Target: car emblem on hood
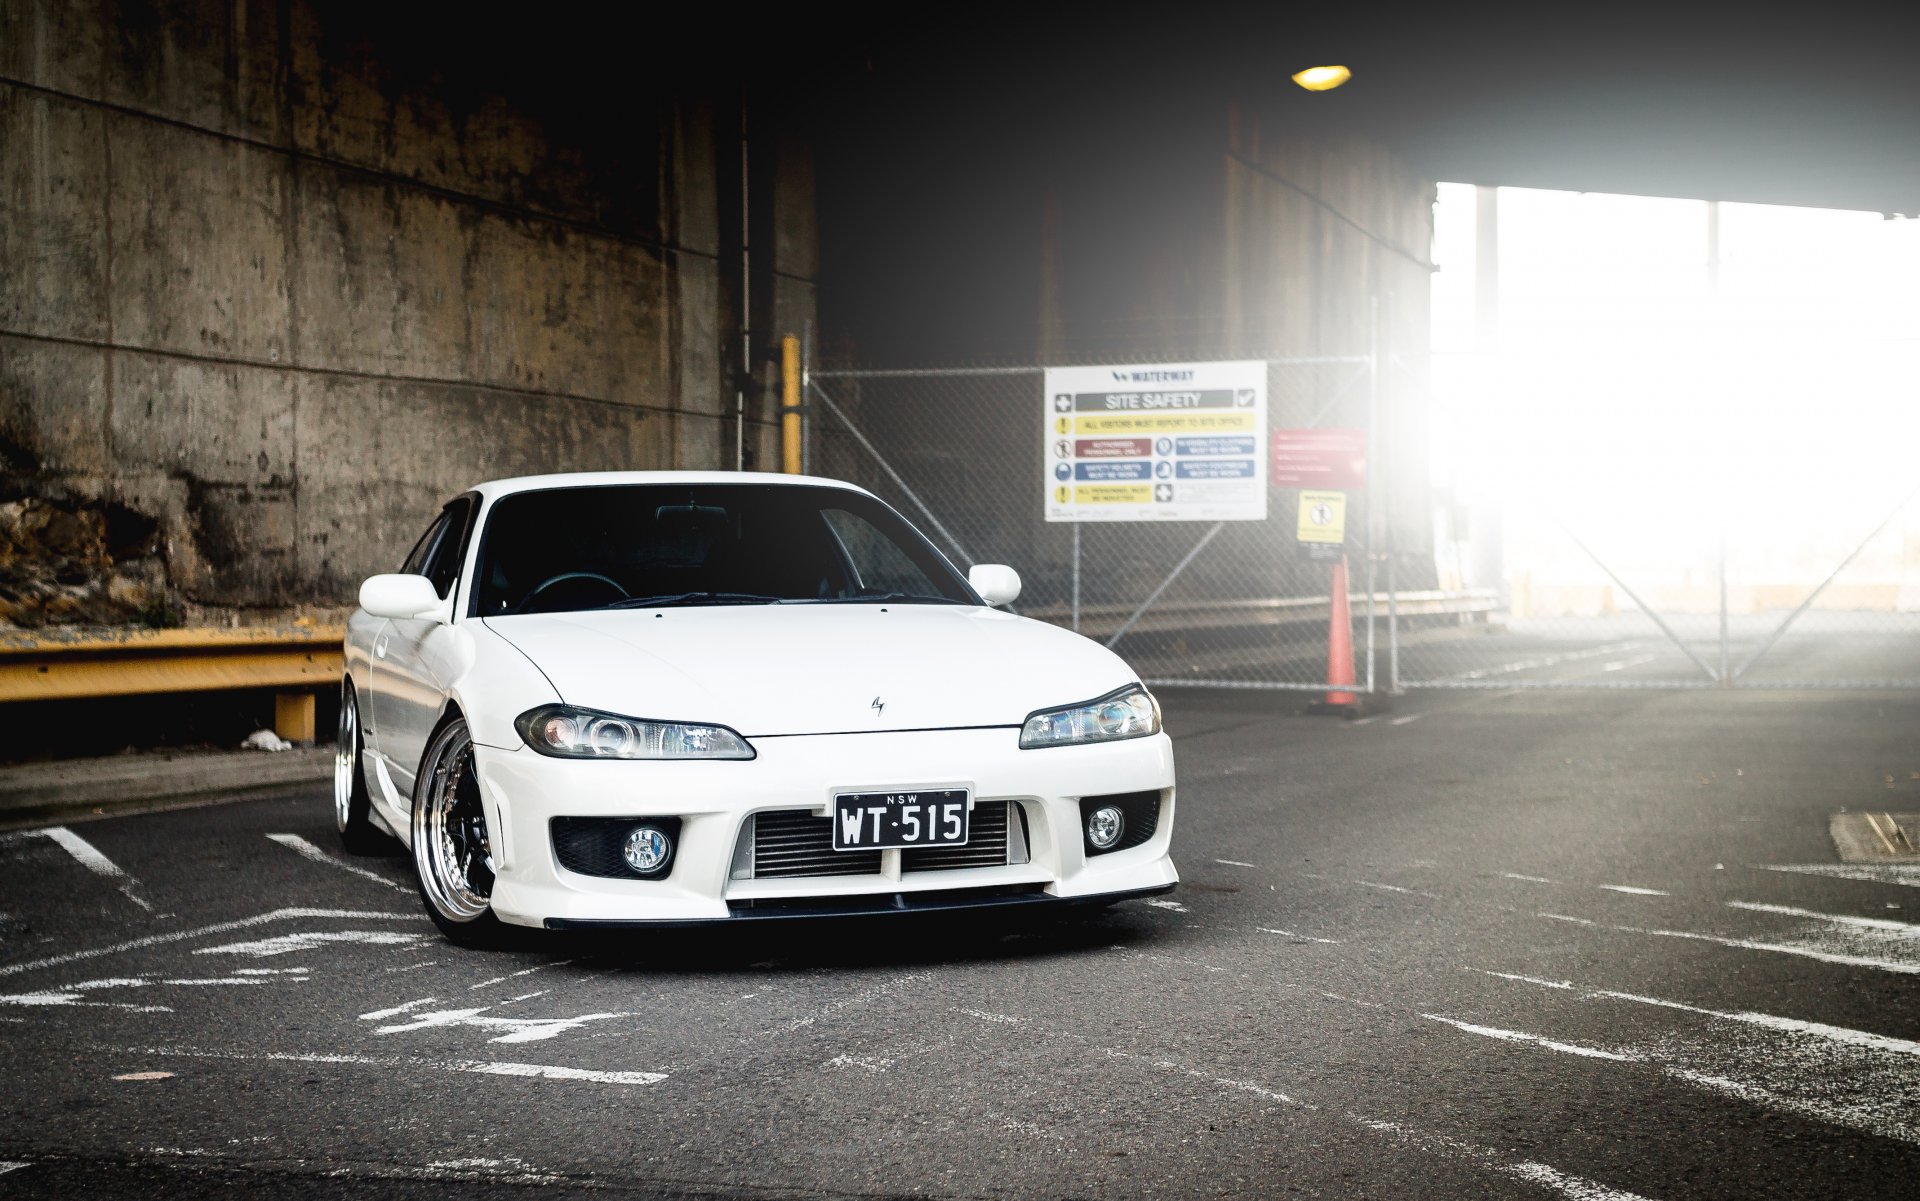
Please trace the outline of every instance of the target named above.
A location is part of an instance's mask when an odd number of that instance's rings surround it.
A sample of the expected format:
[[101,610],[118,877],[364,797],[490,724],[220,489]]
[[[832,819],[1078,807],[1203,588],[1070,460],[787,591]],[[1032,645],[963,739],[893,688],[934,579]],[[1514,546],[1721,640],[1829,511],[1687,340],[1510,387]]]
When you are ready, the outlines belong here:
[[878,695],[871,702],[869,707],[875,712],[876,716],[880,716],[883,712],[885,705]]

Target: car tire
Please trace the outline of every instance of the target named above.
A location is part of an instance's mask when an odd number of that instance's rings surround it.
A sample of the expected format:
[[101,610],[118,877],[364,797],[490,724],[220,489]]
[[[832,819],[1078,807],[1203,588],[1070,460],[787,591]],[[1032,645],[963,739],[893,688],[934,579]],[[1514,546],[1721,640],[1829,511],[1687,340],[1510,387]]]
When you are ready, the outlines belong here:
[[364,771],[364,745],[355,690],[350,680],[345,680],[342,687],[334,769],[334,802],[337,831],[344,849],[353,854],[375,854],[393,849],[394,841],[373,822],[371,798]]
[[491,911],[490,898],[493,880],[492,856],[473,758],[473,745],[465,720],[456,716],[443,723],[430,741],[416,780],[411,829],[411,855],[418,887],[429,916],[445,937],[461,946],[488,948],[506,944],[512,931]]

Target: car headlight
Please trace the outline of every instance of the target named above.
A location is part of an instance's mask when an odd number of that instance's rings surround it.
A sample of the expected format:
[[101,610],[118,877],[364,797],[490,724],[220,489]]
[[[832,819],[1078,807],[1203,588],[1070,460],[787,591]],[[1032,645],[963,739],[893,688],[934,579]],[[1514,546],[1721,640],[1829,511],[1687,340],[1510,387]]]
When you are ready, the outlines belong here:
[[523,740],[538,753],[560,758],[645,760],[712,759],[745,760],[756,757],[753,748],[736,732],[724,726],[647,720],[565,705],[545,705],[521,714],[514,723]]
[[1158,733],[1161,728],[1160,712],[1156,701],[1142,685],[1133,684],[1092,701],[1064,708],[1036,712],[1027,718],[1021,730],[1019,747],[1029,749],[1141,737]]

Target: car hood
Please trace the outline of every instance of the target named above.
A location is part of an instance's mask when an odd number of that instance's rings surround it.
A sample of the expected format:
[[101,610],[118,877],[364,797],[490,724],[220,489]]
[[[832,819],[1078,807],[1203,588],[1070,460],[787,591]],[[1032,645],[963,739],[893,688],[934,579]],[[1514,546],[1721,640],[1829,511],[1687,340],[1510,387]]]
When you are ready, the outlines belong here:
[[1100,645],[1069,631],[998,611],[970,606],[853,604],[849,605],[746,605],[526,615],[485,619],[487,626],[525,653],[548,678],[566,703],[644,718],[723,724],[749,737],[989,726],[1019,726],[1032,711],[1095,698],[1137,679],[1123,661]]

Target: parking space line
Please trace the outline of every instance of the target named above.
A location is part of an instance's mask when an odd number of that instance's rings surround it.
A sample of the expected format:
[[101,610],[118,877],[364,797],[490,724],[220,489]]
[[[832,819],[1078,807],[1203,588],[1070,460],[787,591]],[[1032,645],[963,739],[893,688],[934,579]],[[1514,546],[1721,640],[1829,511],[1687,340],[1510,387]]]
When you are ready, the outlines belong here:
[[1732,948],[1789,954],[1843,966],[1864,967],[1904,974],[1920,974],[1920,963],[1895,961],[1874,957],[1823,951],[1810,948],[1753,940],[1726,938],[1692,932],[1610,925],[1567,915],[1539,912],[1538,917],[1612,931],[1703,941]]
[[1503,1041],[1533,1044],[1557,1051],[1589,1058],[1634,1063],[1636,1056],[1577,1044],[1560,1042],[1538,1035],[1494,1027],[1478,1025],[1430,1013],[1421,1013],[1423,1018],[1449,1025],[1466,1032]]
[[1582,988],[1567,982],[1550,981],[1518,974],[1472,969],[1486,975],[1558,990],[1573,991],[1585,997],[1617,1000],[1676,1010],[1768,1029],[1783,1033],[1801,1034],[1847,1045],[1920,1057],[1920,1042],[1837,1026],[1752,1011],[1722,1011],[1660,998],[1611,990]]
[[405,914],[298,907],[288,907],[249,917],[191,929],[147,936],[103,947],[68,953],[21,963],[0,965],[0,977],[91,959],[152,946],[176,942],[253,927],[277,921],[305,918],[325,919],[428,921],[424,914]]
[[438,1060],[407,1056],[373,1056],[353,1054],[280,1052],[243,1052],[184,1047],[134,1047],[100,1046],[92,1048],[95,1053],[132,1057],[187,1058],[247,1062],[278,1062],[402,1068],[619,1085],[650,1085],[669,1079],[667,1072],[611,1071],[511,1062],[464,1060]]
[[[1571,1201],[1650,1201],[1639,1194],[1618,1190],[1535,1161],[1514,1161],[1495,1150],[1399,1123],[1382,1121],[1351,1112],[1328,1115],[1377,1133],[1391,1134],[1427,1152],[1464,1158],[1496,1173],[1550,1189]],[[1329,1113],[1314,1104],[1257,1081],[1215,1075],[1204,1070],[1161,1057],[1100,1045],[1084,1036],[1065,1031],[1054,1031],[1058,1036],[1073,1040],[1111,1058],[1189,1077],[1230,1092],[1249,1095],[1274,1104],[1311,1113]]]
[[1794,907],[1736,900],[1727,902],[1728,907],[1751,911],[1806,918],[1865,929],[1900,933],[1920,938],[1920,925],[1895,920],[1830,914]]
[[130,901],[147,912],[152,912],[152,905],[142,895],[136,880],[91,844],[64,826],[56,826],[38,832],[58,845],[77,861],[94,873],[113,882],[117,890]]
[[414,889],[377,873],[334,857],[301,836],[289,833],[267,833],[266,837],[308,859],[361,877],[390,888],[411,894]]
[[1670,892],[1648,888],[1628,885],[1603,884],[1596,886],[1601,889],[1630,895],[1645,896],[1670,896]]

